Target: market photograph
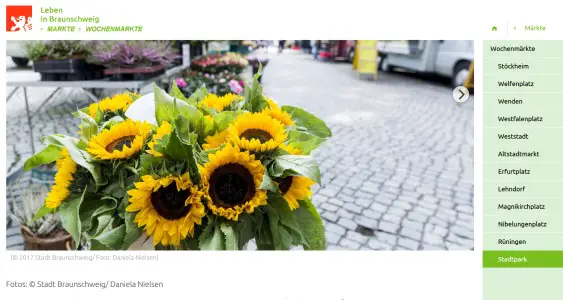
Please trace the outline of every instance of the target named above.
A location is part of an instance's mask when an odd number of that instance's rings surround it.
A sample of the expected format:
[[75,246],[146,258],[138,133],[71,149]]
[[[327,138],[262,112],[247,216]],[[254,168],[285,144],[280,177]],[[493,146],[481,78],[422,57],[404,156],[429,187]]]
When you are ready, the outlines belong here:
[[473,41],[439,40],[253,40],[90,41],[7,41],[7,154],[7,250],[315,250],[473,250],[473,111]]

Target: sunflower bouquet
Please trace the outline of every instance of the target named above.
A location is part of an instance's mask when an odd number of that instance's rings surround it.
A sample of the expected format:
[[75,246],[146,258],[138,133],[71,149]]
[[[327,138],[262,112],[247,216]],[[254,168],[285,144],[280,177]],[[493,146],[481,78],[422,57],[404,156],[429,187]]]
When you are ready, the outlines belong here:
[[75,116],[80,119],[78,137],[56,134],[42,138],[46,147],[25,162],[25,171],[43,164],[56,162],[58,169],[53,186],[36,218],[55,213],[61,218],[64,227],[78,244],[85,240],[92,250],[127,250],[135,241],[151,239],[156,249],[179,250],[243,250],[249,241],[254,240],[259,250],[286,250],[294,246],[301,246],[306,250],[321,250],[326,248],[323,223],[311,200],[311,187],[321,181],[319,168],[310,153],[332,135],[322,120],[297,107],[281,106],[263,94],[257,74],[251,85],[245,86],[244,95],[230,94],[219,96],[208,92],[204,85],[187,98],[174,83],[168,93],[155,85],[153,93],[143,96],[126,92],[100,101],[76,112]]

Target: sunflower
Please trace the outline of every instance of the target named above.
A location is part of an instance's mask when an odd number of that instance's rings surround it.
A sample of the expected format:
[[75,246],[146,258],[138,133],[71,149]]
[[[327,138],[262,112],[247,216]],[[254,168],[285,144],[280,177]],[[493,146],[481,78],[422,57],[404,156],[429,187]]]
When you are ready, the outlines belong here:
[[205,214],[204,206],[201,201],[203,193],[191,182],[188,172],[181,177],[171,176],[157,179],[149,175],[142,176],[142,182],[135,183],[135,189],[128,191],[130,204],[127,206],[126,211],[131,212],[138,212],[134,220],[138,227],[144,226],[146,233],[153,238],[153,244],[172,245],[178,246],[181,240],[189,236],[194,237],[195,224],[201,225],[202,219]]
[[217,112],[221,112],[232,103],[236,100],[240,99],[241,97],[240,96],[235,94],[230,93],[220,97],[215,94],[209,94],[200,102],[208,107],[215,109]]
[[128,118],[126,121],[114,125],[108,129],[105,129],[100,133],[92,138],[89,143],[87,151],[96,157],[103,160],[128,158],[141,150],[151,130],[151,125],[145,122],[135,122]]
[[55,209],[60,206],[63,201],[70,195],[70,187],[74,179],[73,176],[77,169],[77,164],[73,161],[68,152],[66,148],[63,148],[60,154],[61,155],[59,159],[57,159],[56,163],[58,171],[57,172],[54,179],[54,184],[51,190],[47,196],[45,200],[45,206],[52,209]]
[[207,200],[207,207],[215,214],[236,221],[242,212],[252,213],[257,206],[265,205],[267,196],[266,191],[259,188],[262,182],[263,176],[265,169],[261,162],[248,152],[241,152],[238,147],[227,144],[225,147],[214,154],[209,154],[209,162],[200,168],[204,190]]
[[248,113],[248,112],[236,118],[234,122],[229,128],[229,138],[234,144],[245,150],[261,152],[273,150],[279,146],[287,137],[283,124],[267,115],[260,113]]
[[288,177],[277,179],[278,186],[283,197],[288,203],[289,207],[293,210],[299,207],[298,200],[304,200],[312,195],[310,188],[314,183],[311,179],[303,176],[288,176]]
[[132,104],[133,100],[129,94],[124,93],[122,94],[116,94],[111,98],[107,97],[98,103],[94,103],[89,106],[89,115],[93,118],[95,118],[99,108],[103,112],[111,111],[116,113],[119,109],[124,113],[131,104]]
[[288,145],[284,144],[280,144],[279,147],[280,148],[286,151],[290,154],[293,155],[297,155],[301,154],[301,149],[297,148],[290,144]]
[[267,115],[279,121],[286,126],[290,126],[294,124],[294,123],[291,118],[291,115],[284,111],[271,99],[267,99],[267,103],[269,104],[269,107],[264,109],[262,112]]
[[160,140],[166,135],[171,133],[172,132],[172,128],[171,124],[164,120],[157,130],[155,134],[153,134],[152,139],[148,144],[149,150],[145,151],[150,154],[151,154],[156,157],[159,157],[164,156],[159,152],[154,149],[158,142]]
[[228,141],[228,130],[226,129],[220,132],[219,132],[212,136],[209,136],[205,138],[205,144],[201,145],[204,150],[207,150],[220,147],[222,144]]

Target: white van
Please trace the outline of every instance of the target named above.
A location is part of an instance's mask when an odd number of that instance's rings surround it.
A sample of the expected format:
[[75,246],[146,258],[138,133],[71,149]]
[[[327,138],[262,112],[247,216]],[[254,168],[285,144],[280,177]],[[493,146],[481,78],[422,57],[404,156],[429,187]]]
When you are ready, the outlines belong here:
[[469,74],[470,65],[474,57],[474,43],[470,40],[410,40],[408,41],[384,41],[378,42],[379,56],[379,65],[381,70],[386,71],[391,71],[395,68],[401,68],[416,72],[440,75],[451,79],[451,85],[454,87],[463,85]]

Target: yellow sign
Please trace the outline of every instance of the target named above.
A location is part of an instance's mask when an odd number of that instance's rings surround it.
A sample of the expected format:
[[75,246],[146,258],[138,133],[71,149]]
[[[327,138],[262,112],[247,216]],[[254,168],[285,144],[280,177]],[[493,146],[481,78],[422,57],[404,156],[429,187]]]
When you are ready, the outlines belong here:
[[474,62],[472,62],[470,66],[469,74],[464,84],[465,87],[469,89],[474,88]]
[[358,40],[355,48],[355,52],[353,66],[358,72],[359,76],[364,75],[368,75],[373,76],[373,79],[377,79],[378,53],[377,45],[377,41],[373,40]]

